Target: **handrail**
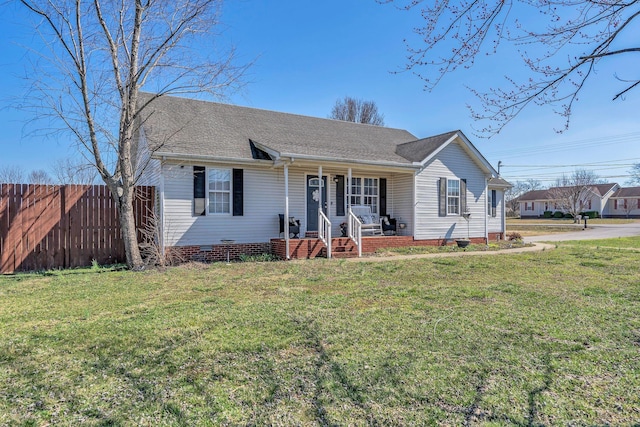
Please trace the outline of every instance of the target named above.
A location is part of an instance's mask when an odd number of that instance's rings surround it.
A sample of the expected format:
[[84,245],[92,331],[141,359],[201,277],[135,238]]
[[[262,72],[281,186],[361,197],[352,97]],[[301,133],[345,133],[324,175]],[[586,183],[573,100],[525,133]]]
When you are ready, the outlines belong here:
[[318,236],[322,241],[325,245],[327,249],[327,258],[331,258],[331,222],[320,208],[318,216]]
[[350,206],[348,212],[348,235],[354,242],[358,249],[358,257],[362,257],[362,224],[355,214],[352,211]]

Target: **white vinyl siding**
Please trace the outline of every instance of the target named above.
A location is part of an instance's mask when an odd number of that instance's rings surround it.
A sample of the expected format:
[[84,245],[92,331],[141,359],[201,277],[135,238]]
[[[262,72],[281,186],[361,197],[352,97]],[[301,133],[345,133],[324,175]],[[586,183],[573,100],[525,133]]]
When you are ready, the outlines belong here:
[[[492,203],[488,202],[489,211],[488,220],[488,232],[493,233],[502,233],[506,231],[503,228],[503,220],[504,192],[503,190],[494,188],[496,196],[496,215],[494,216],[491,215],[491,204]],[[489,194],[491,194],[492,187],[489,187]]]
[[[415,224],[414,235],[416,239],[451,239],[467,237],[467,225],[470,237],[485,237],[486,203],[485,191],[487,178],[480,167],[474,162],[469,154],[456,142],[452,142],[441,151],[416,177]],[[460,194],[460,197],[466,197],[467,203],[466,209],[470,212],[469,224],[461,215],[439,216],[439,181],[442,176],[452,180],[466,179],[467,194]]]
[[[165,188],[164,195],[165,219],[164,223],[166,246],[206,245],[220,244],[222,239],[230,239],[240,243],[268,242],[272,238],[278,237],[279,233],[278,213],[284,213],[284,181],[282,169],[238,166],[244,170],[244,216],[220,215],[193,216],[193,164],[165,164],[163,168]],[[304,212],[304,198],[303,185],[293,185],[294,179],[290,173],[290,215],[301,219]],[[210,167],[228,168],[228,166],[219,166],[206,165]]]

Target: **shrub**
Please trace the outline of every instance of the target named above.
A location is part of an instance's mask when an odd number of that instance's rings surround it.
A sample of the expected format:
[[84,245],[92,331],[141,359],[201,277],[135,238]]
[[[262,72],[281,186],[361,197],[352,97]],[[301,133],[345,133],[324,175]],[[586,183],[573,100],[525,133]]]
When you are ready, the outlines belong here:
[[544,211],[543,216],[545,218],[552,218],[553,214],[553,212],[551,211]]
[[585,212],[581,213],[581,214],[584,218],[585,216],[589,218],[590,219],[598,218],[599,217],[599,213],[596,211],[589,211]]
[[574,216],[573,215],[569,213],[565,213],[564,216],[564,218],[574,218]]
[[553,215],[553,217],[559,219],[559,218],[563,218],[564,217],[564,213],[560,211],[555,211]]
[[272,254],[268,253],[264,253],[259,255],[253,255],[241,254],[240,253],[239,258],[241,262],[269,262],[278,261],[279,259],[278,257]]
[[511,232],[506,235],[508,241],[522,241],[522,235],[519,233],[515,232]]

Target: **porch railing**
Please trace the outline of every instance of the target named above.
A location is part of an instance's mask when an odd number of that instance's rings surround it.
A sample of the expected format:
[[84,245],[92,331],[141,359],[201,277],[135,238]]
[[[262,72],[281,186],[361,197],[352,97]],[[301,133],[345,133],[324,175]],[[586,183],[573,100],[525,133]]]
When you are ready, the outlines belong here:
[[362,257],[362,224],[357,217],[352,211],[349,206],[348,215],[348,236],[353,240],[355,244],[358,249],[358,257]]
[[331,222],[321,209],[319,210],[318,219],[318,235],[321,240],[325,245],[327,249],[327,258],[331,258]]

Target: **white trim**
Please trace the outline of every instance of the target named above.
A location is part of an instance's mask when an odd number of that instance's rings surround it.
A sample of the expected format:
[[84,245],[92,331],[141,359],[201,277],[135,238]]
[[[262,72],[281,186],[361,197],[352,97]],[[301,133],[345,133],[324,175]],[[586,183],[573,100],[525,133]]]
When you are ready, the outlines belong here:
[[285,196],[285,203],[284,222],[285,228],[284,232],[285,236],[285,240],[286,260],[290,259],[290,253],[289,220],[289,175],[288,164],[284,164],[284,174]]
[[[208,166],[205,168],[206,196],[205,198],[206,202],[206,216],[227,216],[232,215],[233,211],[233,168],[223,168],[212,166]],[[210,176],[209,171],[212,170],[228,171],[229,175],[229,190],[210,190],[209,186],[210,182]],[[229,212],[210,212],[210,194],[212,191],[218,193],[229,193]]]
[[431,161],[435,157],[450,144],[458,138],[464,143],[463,148],[475,157],[485,169],[485,171],[493,175],[498,175],[497,171],[493,167],[471,142],[460,132],[455,132],[446,142],[442,144],[428,156],[420,162],[417,162],[420,166],[422,168],[426,167],[427,163]]

